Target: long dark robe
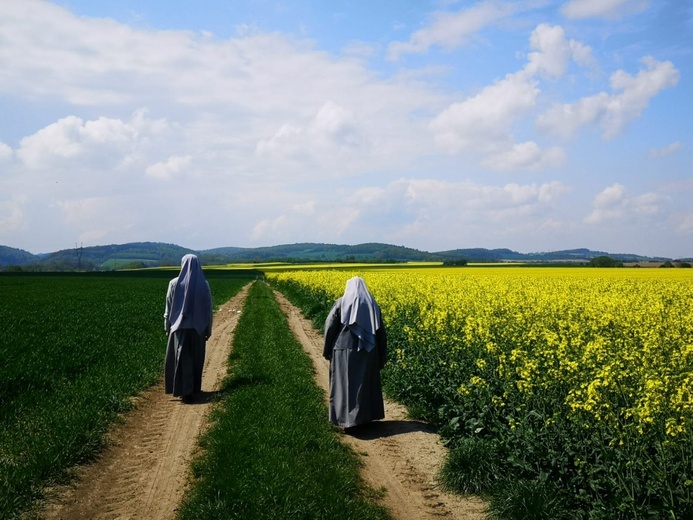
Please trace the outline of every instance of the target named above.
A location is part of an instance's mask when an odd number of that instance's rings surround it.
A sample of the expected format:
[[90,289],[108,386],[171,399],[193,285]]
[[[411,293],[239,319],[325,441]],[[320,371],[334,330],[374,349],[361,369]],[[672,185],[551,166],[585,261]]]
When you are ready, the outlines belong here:
[[331,423],[341,427],[347,428],[371,422],[385,417],[380,375],[380,371],[385,364],[387,357],[387,339],[384,325],[376,331],[376,347],[369,352],[364,349],[358,350],[359,338],[345,325],[341,323],[340,311],[341,297],[335,304],[327,317],[325,327],[325,341],[323,356],[330,360],[330,382],[329,419]]
[[188,396],[201,392],[202,375],[206,351],[206,341],[194,328],[183,328],[169,334],[165,362],[165,393],[177,396]]

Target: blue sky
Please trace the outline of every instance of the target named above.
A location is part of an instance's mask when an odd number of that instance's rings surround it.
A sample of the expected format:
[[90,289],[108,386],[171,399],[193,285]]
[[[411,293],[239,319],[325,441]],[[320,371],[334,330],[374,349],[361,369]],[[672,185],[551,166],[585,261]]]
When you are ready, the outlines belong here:
[[343,2],[301,1],[162,1],[24,0],[0,4],[0,244],[40,253],[75,247],[142,241],[168,242],[195,249],[229,246],[251,247],[302,242],[353,244],[378,241],[432,251],[472,247],[500,248],[532,253],[577,248],[678,258],[693,257],[693,3],[679,0],[578,0]]

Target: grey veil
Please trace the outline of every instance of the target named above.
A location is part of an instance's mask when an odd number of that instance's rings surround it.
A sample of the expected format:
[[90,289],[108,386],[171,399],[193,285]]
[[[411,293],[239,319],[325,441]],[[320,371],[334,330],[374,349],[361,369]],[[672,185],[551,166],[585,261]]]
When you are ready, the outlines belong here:
[[209,317],[213,311],[210,307],[208,286],[203,274],[199,260],[196,255],[189,254],[182,257],[181,268],[174,291],[170,317],[171,326],[170,331],[174,332],[185,322],[187,326],[194,328],[202,336],[209,323]]
[[358,276],[347,280],[345,292],[342,298],[340,311],[342,324],[347,325],[352,332],[359,338],[358,350],[364,349],[369,352],[374,348],[376,343],[375,336],[376,331],[382,326],[382,319],[379,307],[368,290],[364,280]]

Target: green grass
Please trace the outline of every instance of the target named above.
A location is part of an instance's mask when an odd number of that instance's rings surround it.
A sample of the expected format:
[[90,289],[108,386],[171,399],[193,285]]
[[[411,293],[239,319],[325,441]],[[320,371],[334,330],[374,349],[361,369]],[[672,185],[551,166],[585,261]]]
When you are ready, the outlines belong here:
[[[166,287],[173,273],[150,271],[145,273],[67,274],[4,274],[0,276],[0,321],[4,324],[0,345],[0,392],[0,518],[15,518],[32,506],[33,501],[41,497],[44,487],[68,480],[72,466],[92,459],[104,444],[104,434],[119,414],[130,407],[130,398],[162,377],[166,338],[162,330]],[[252,279],[216,271],[208,276],[216,304],[223,303]]]
[[181,519],[261,518],[266,519],[358,519],[387,518],[387,513],[371,499],[375,492],[364,487],[359,478],[356,456],[338,440],[337,433],[327,420],[327,411],[321,390],[315,384],[312,363],[295,340],[286,320],[270,290],[264,283],[256,283],[251,289],[235,333],[229,371],[213,414],[211,428],[201,441],[203,452],[193,465],[194,483],[184,499],[179,515]]

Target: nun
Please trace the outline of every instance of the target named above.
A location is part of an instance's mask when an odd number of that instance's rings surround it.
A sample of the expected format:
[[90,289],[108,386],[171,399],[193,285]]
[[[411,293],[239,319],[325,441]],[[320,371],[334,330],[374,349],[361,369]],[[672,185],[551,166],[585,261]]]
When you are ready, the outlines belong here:
[[387,339],[380,308],[368,290],[365,281],[358,276],[347,280],[345,292],[334,304],[325,322],[325,338],[323,356],[330,361],[329,380],[329,419],[332,424],[344,428],[349,428],[385,418],[380,373],[387,360]]
[[210,287],[204,276],[198,257],[189,253],[182,258],[180,275],[169,282],[164,317],[164,326],[168,338],[165,362],[165,393],[181,398],[185,402],[190,402],[193,395],[201,392],[202,374],[206,352],[206,341],[211,336],[213,319],[213,307]]

